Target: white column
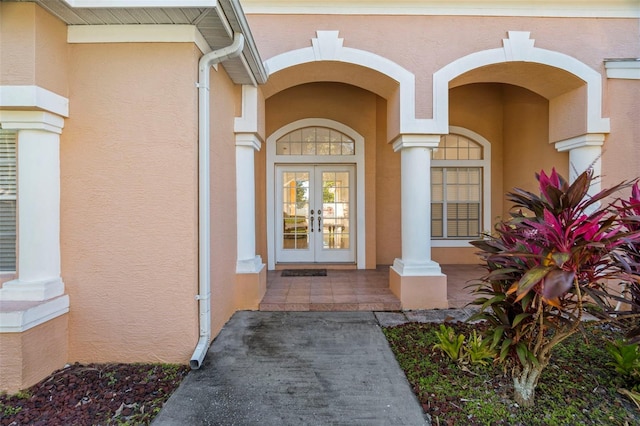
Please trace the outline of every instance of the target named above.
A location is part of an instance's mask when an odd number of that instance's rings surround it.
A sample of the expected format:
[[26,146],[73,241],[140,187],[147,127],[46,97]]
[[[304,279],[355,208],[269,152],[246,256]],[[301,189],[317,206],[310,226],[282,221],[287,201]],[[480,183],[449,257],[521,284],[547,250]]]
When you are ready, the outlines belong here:
[[17,151],[18,155],[18,234],[17,279],[6,283],[0,291],[0,300],[18,300],[43,301],[62,295],[64,291],[64,285],[60,276],[60,135],[64,122],[62,117],[47,112],[31,111],[13,111],[0,113],[0,121],[4,129],[18,129]]
[[254,152],[261,149],[261,142],[254,134],[236,133],[236,171],[237,215],[237,273],[256,273],[262,269],[262,258],[256,254],[255,195]]
[[602,148],[604,141],[605,134],[597,133],[599,134],[587,134],[554,143],[557,151],[562,152],[569,151],[569,181],[573,182],[581,173],[590,168],[592,169],[596,178],[592,184],[588,192],[591,195],[598,193],[601,189],[601,162]]
[[441,270],[439,265],[431,259],[431,174],[430,166],[432,149],[436,147],[440,140],[440,135],[403,135],[394,144],[394,150],[401,152],[401,218],[402,240],[402,258],[394,261],[393,267],[401,276],[418,276],[441,275]]

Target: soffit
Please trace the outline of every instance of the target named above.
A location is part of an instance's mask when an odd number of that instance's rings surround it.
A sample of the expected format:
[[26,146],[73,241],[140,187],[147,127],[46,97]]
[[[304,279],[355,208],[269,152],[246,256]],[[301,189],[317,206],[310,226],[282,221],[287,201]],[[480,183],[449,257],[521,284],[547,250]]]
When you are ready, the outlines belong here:
[[547,99],[552,99],[586,84],[583,80],[563,70],[542,64],[526,62],[512,62],[489,65],[472,70],[452,80],[449,86],[451,88],[474,83],[505,83],[523,87],[541,95]]
[[34,2],[69,25],[152,25],[156,24],[167,25],[195,25],[212,50],[223,48],[232,43],[234,33],[243,33],[246,42],[242,55],[226,61],[223,65],[232,80],[237,84],[248,84],[263,83],[266,79],[266,74],[249,29],[244,19],[244,15],[237,0],[232,0],[213,2],[214,7],[72,7],[64,0],[0,0],[5,1]]
[[264,96],[268,98],[282,91],[292,87],[308,83],[321,82],[338,82],[356,86],[374,93],[386,99],[391,99],[399,88],[399,83],[387,76],[375,70],[356,65],[333,61],[317,61],[319,62],[306,63],[283,69],[269,76],[269,80],[262,88]]

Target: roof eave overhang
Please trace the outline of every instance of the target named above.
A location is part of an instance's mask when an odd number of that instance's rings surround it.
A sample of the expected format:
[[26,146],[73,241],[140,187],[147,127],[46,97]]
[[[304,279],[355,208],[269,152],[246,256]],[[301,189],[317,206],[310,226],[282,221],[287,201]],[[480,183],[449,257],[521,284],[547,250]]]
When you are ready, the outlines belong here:
[[[268,77],[258,51],[245,15],[238,0],[33,0],[65,22],[69,25],[79,25],[64,14],[66,9],[71,14],[83,9],[97,9],[116,12],[142,8],[146,10],[155,9],[185,10],[200,9],[206,11],[197,19],[188,23],[196,26],[211,50],[215,50],[231,45],[235,33],[242,33],[245,39],[245,46],[241,55],[225,62],[223,66],[234,83],[254,85],[265,83]],[[114,22],[98,22],[97,25],[116,25],[121,24]],[[163,25],[179,24],[183,25],[188,22],[164,22]],[[140,24],[151,25],[155,22],[136,22]],[[59,7],[54,8],[56,2]],[[86,23],[93,25],[97,23]]]

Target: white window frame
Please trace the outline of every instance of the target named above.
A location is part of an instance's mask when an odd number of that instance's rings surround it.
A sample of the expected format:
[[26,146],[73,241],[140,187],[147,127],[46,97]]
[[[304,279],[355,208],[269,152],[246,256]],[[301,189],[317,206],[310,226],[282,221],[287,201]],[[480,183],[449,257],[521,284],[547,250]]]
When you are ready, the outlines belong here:
[[[17,131],[11,130],[1,130],[0,128],[0,132],[13,135],[13,137],[15,148],[15,156],[13,160],[13,165],[15,172],[15,181],[16,190],[13,195],[7,195],[0,193],[0,201],[14,201],[16,204],[16,214],[13,231],[14,240],[15,242],[13,254],[14,258],[14,270],[4,270],[0,269],[0,275],[6,275],[10,276],[15,275],[16,271],[17,261],[17,190]],[[0,158],[0,162],[9,162],[9,161],[1,159]]]
[[[455,126],[449,126],[449,133],[463,136],[479,144],[483,150],[483,160],[438,160],[432,159],[431,164],[432,168],[439,167],[449,168],[460,167],[479,167],[482,171],[482,227],[481,232],[489,232],[491,229],[491,145],[489,141],[478,133],[463,127]],[[471,247],[470,242],[480,238],[462,239],[458,238],[452,239],[434,239],[432,236],[431,243],[432,247]],[[446,212],[443,212],[443,220],[446,227]],[[429,219],[431,224],[432,219],[431,216]]]

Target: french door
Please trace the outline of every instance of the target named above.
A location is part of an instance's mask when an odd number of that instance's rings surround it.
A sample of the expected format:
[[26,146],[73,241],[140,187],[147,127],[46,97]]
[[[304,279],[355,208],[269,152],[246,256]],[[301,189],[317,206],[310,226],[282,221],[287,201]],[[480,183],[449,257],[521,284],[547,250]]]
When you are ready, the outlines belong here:
[[355,261],[355,217],[355,168],[354,164],[334,165],[276,165],[276,196],[275,229],[277,262],[332,263],[344,262],[349,263]]

